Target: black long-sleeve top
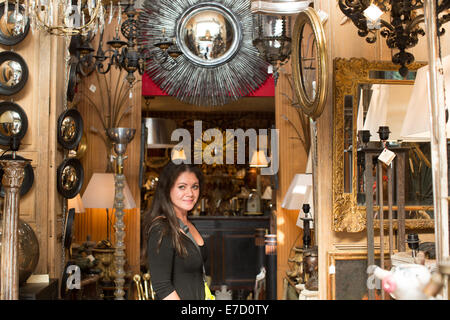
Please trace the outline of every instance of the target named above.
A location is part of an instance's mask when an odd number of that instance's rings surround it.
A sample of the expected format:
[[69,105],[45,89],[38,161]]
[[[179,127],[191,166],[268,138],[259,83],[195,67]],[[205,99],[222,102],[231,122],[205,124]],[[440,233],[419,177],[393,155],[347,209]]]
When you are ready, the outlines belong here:
[[[185,234],[181,238],[187,250],[187,257],[180,257],[177,253],[173,245],[171,237],[169,234],[164,235],[161,242],[161,245],[158,251],[158,240],[162,231],[162,226],[159,225],[152,228],[149,234],[147,250],[147,257],[152,286],[155,291],[157,299],[163,299],[175,290],[182,300],[205,300],[203,276],[203,258],[196,246]],[[202,249],[202,252],[206,251]]]

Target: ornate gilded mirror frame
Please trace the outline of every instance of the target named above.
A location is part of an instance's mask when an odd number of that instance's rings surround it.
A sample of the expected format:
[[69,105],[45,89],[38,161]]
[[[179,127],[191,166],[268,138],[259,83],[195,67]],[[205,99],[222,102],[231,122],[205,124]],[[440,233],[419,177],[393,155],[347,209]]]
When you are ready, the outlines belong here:
[[[349,59],[337,58],[334,61],[334,96],[333,119],[333,175],[332,179],[333,217],[333,230],[340,232],[359,232],[364,230],[366,226],[366,207],[357,204],[357,182],[356,165],[352,166],[351,178],[349,176],[350,192],[345,192],[344,183],[344,171],[345,127],[344,110],[345,104],[351,103],[353,124],[356,124],[357,119],[358,99],[358,85],[366,83],[369,84],[400,84],[413,85],[414,80],[395,80],[377,79],[369,77],[370,71],[398,71],[398,67],[391,62],[387,61],[369,61],[363,58],[353,58]],[[434,227],[434,219],[405,219],[405,225],[406,229],[428,229]],[[356,125],[352,125],[351,136],[351,145],[356,147],[357,139],[357,130]],[[409,71],[414,71],[426,64],[424,63],[415,62],[409,66]],[[352,151],[350,160],[353,164],[357,163],[357,153]],[[345,101],[348,96],[352,97],[351,102]],[[379,229],[379,224],[375,222],[375,227]],[[394,222],[394,229],[396,226],[396,222]]]

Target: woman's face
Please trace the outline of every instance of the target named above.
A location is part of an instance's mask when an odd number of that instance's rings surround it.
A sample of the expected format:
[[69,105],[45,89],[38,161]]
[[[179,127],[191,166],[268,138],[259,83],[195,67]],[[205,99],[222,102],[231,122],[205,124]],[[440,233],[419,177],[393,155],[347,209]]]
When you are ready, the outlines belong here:
[[193,172],[182,172],[178,177],[175,182],[170,191],[170,198],[173,205],[176,213],[179,214],[188,213],[186,212],[192,210],[198,199],[200,190],[199,184],[199,180]]

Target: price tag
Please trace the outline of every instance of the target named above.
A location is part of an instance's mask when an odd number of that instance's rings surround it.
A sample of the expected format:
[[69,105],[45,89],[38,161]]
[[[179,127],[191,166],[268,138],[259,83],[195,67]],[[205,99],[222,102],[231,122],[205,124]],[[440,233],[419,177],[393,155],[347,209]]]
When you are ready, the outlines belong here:
[[91,92],[95,93],[96,91],[96,86],[92,84],[91,84],[89,88]]
[[389,166],[394,158],[395,158],[396,154],[393,152],[387,149],[384,149],[381,153],[378,158],[378,160],[382,161],[384,163]]
[[329,268],[329,274],[335,274],[336,270],[335,271],[335,266],[334,265],[330,265]]
[[91,263],[96,259],[91,255],[88,255],[87,257],[88,261],[89,259]]

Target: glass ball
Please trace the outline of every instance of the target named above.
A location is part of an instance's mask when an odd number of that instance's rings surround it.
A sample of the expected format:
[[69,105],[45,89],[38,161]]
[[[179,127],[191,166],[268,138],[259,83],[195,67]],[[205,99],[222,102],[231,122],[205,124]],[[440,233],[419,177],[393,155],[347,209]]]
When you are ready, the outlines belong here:
[[[18,252],[19,274],[19,285],[24,284],[34,271],[37,265],[39,258],[39,243],[37,238],[32,228],[24,221],[19,218],[18,225]],[[0,262],[1,260],[2,237],[3,233],[3,223],[2,216],[0,213]]]

